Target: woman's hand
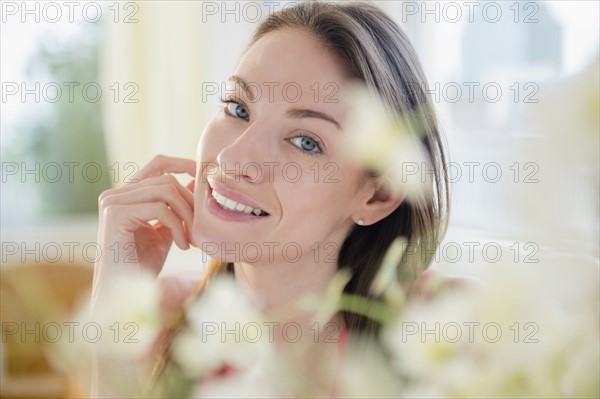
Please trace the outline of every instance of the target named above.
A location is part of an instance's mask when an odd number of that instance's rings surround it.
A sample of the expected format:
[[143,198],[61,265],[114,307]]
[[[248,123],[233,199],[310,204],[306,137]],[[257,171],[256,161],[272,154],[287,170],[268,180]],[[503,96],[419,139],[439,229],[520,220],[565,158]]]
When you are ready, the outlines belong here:
[[[173,241],[180,249],[187,249],[190,245],[189,233],[193,222],[193,181],[185,187],[178,182],[172,174],[177,173],[186,173],[195,177],[197,164],[192,160],[162,156],[156,156],[131,179],[132,183],[126,183],[121,187],[104,191],[99,198],[99,229],[98,236],[100,252],[95,265],[91,307],[93,313],[97,307],[100,293],[117,271],[128,264],[152,271],[157,276],[162,269]],[[136,383],[139,373],[133,359],[114,359],[98,352],[94,346],[94,356],[92,378],[92,397],[123,397],[122,386],[133,390],[125,396],[141,397],[141,389]],[[194,282],[178,282],[162,299],[172,306],[176,306],[183,301],[181,292],[177,292],[178,296],[171,297],[175,288],[191,290]],[[132,297],[138,294],[132,291]]]
[[176,158],[159,155],[154,158],[133,177],[131,183],[127,183],[121,187],[104,191],[99,198],[99,242],[102,253],[96,265],[96,277],[100,277],[112,265],[130,263],[137,263],[140,267],[151,270],[157,275],[161,271],[173,241],[180,249],[188,249],[190,244],[189,232],[193,222],[193,180],[186,188],[176,180],[172,173],[186,173],[195,177],[196,167],[195,160]]

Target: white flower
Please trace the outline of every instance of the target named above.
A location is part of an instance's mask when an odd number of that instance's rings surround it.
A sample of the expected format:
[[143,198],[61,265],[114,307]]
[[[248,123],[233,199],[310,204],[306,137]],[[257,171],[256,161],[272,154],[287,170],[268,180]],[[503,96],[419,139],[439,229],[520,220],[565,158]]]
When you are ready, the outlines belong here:
[[384,293],[390,302],[398,304],[403,302],[404,293],[398,281],[398,265],[400,264],[402,256],[405,254],[407,247],[407,241],[405,237],[398,237],[392,242],[385,255],[379,270],[373,281],[370,289],[371,293],[377,296]]
[[[383,339],[393,356],[397,370],[413,379],[414,384],[409,387],[410,396],[426,396],[434,393],[438,396],[455,397],[523,396],[566,397],[592,396],[598,391],[598,317],[597,308],[598,286],[594,279],[597,272],[597,265],[571,261],[570,268],[546,258],[546,263],[534,265],[499,265],[486,280],[490,287],[449,292],[429,302],[415,302],[410,304],[398,320],[384,330]],[[574,368],[579,371],[588,370],[588,374],[573,372]]]
[[[160,308],[161,290],[154,275],[148,271],[123,268],[107,281],[99,293],[91,316],[80,315],[82,322],[100,326],[102,336],[98,342],[99,346],[98,350],[104,355],[127,356],[135,357],[147,353],[154,342],[160,329]],[[93,337],[88,337],[87,341],[94,341]]]
[[389,366],[388,361],[378,345],[374,340],[358,335],[350,335],[349,344],[342,358],[339,374],[335,390],[335,397],[346,398],[354,397],[359,398],[375,397],[379,398],[388,397],[399,398],[403,388],[402,382]]
[[313,293],[305,294],[298,299],[298,308],[307,311],[312,311],[315,313],[313,317],[313,323],[320,325],[324,325],[338,312],[341,305],[340,301],[343,294],[344,288],[351,278],[350,274],[345,268],[337,271],[330,282],[324,295],[318,295]]
[[93,352],[99,358],[116,360],[121,359],[129,362],[148,354],[160,330],[160,290],[153,273],[125,268],[121,268],[105,281],[94,303],[94,308],[91,312],[90,299],[82,302],[72,317],[65,316],[63,338],[51,347],[49,356],[54,365],[65,372],[72,374],[89,370]]
[[410,197],[429,193],[426,176],[426,171],[433,168],[426,163],[427,158],[420,140],[424,132],[412,114],[399,117],[385,105],[381,97],[371,91],[362,83],[354,82],[348,85],[349,99],[347,129],[345,136],[346,140],[345,150],[348,157],[361,166],[387,175],[392,192]]
[[175,338],[172,353],[174,359],[182,368],[185,374],[191,378],[199,378],[205,371],[216,370],[226,364],[236,369],[243,369],[250,366],[255,358],[267,350],[268,345],[273,339],[269,325],[264,323],[259,313],[251,304],[250,300],[241,291],[234,280],[227,276],[216,276],[207,286],[203,294],[198,300],[191,303],[185,311],[189,326]]

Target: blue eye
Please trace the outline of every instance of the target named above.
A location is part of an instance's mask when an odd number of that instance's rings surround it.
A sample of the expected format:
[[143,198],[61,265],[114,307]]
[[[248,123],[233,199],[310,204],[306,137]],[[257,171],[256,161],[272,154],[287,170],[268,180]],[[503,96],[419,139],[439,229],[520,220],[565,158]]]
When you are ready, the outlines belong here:
[[308,153],[315,154],[322,153],[322,150],[318,142],[314,139],[308,136],[300,136],[289,139],[295,146]]
[[225,113],[230,116],[243,119],[248,119],[249,117],[248,113],[244,107],[239,103],[233,100],[227,100],[221,99],[221,102],[226,104],[225,109]]

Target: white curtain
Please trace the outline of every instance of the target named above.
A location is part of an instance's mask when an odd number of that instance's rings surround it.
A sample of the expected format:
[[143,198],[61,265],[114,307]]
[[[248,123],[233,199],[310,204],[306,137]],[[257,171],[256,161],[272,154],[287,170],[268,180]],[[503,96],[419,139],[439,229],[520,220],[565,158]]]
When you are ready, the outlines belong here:
[[[117,186],[133,170],[132,166],[124,167],[127,162],[134,162],[137,167],[141,167],[157,154],[194,158],[198,139],[205,125],[214,113],[218,98],[217,94],[207,95],[204,89],[220,85],[231,74],[248,38],[248,33],[257,25],[212,6],[224,7],[218,2],[159,1],[155,2],[136,2],[137,8],[122,9],[119,24],[107,19],[104,32],[101,60],[102,87],[113,87],[102,98],[106,142],[109,164],[120,169],[120,179],[112,183]],[[126,14],[138,21],[130,23],[122,22]]]

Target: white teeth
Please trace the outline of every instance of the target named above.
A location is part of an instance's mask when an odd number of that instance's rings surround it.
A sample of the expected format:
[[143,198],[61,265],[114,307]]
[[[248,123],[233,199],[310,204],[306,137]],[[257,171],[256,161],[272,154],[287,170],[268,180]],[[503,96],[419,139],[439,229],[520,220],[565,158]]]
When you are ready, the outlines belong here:
[[212,194],[213,198],[224,208],[232,211],[241,212],[248,214],[252,213],[258,216],[264,212],[258,208],[253,208],[249,206],[232,200],[220,194],[213,189]]
[[221,202],[223,198],[220,194],[213,190],[212,192],[213,196],[217,201],[217,202],[221,203]]
[[230,210],[235,210],[236,206],[237,206],[237,202],[234,201],[230,199],[226,199],[226,203],[223,205],[227,208],[232,209]]

